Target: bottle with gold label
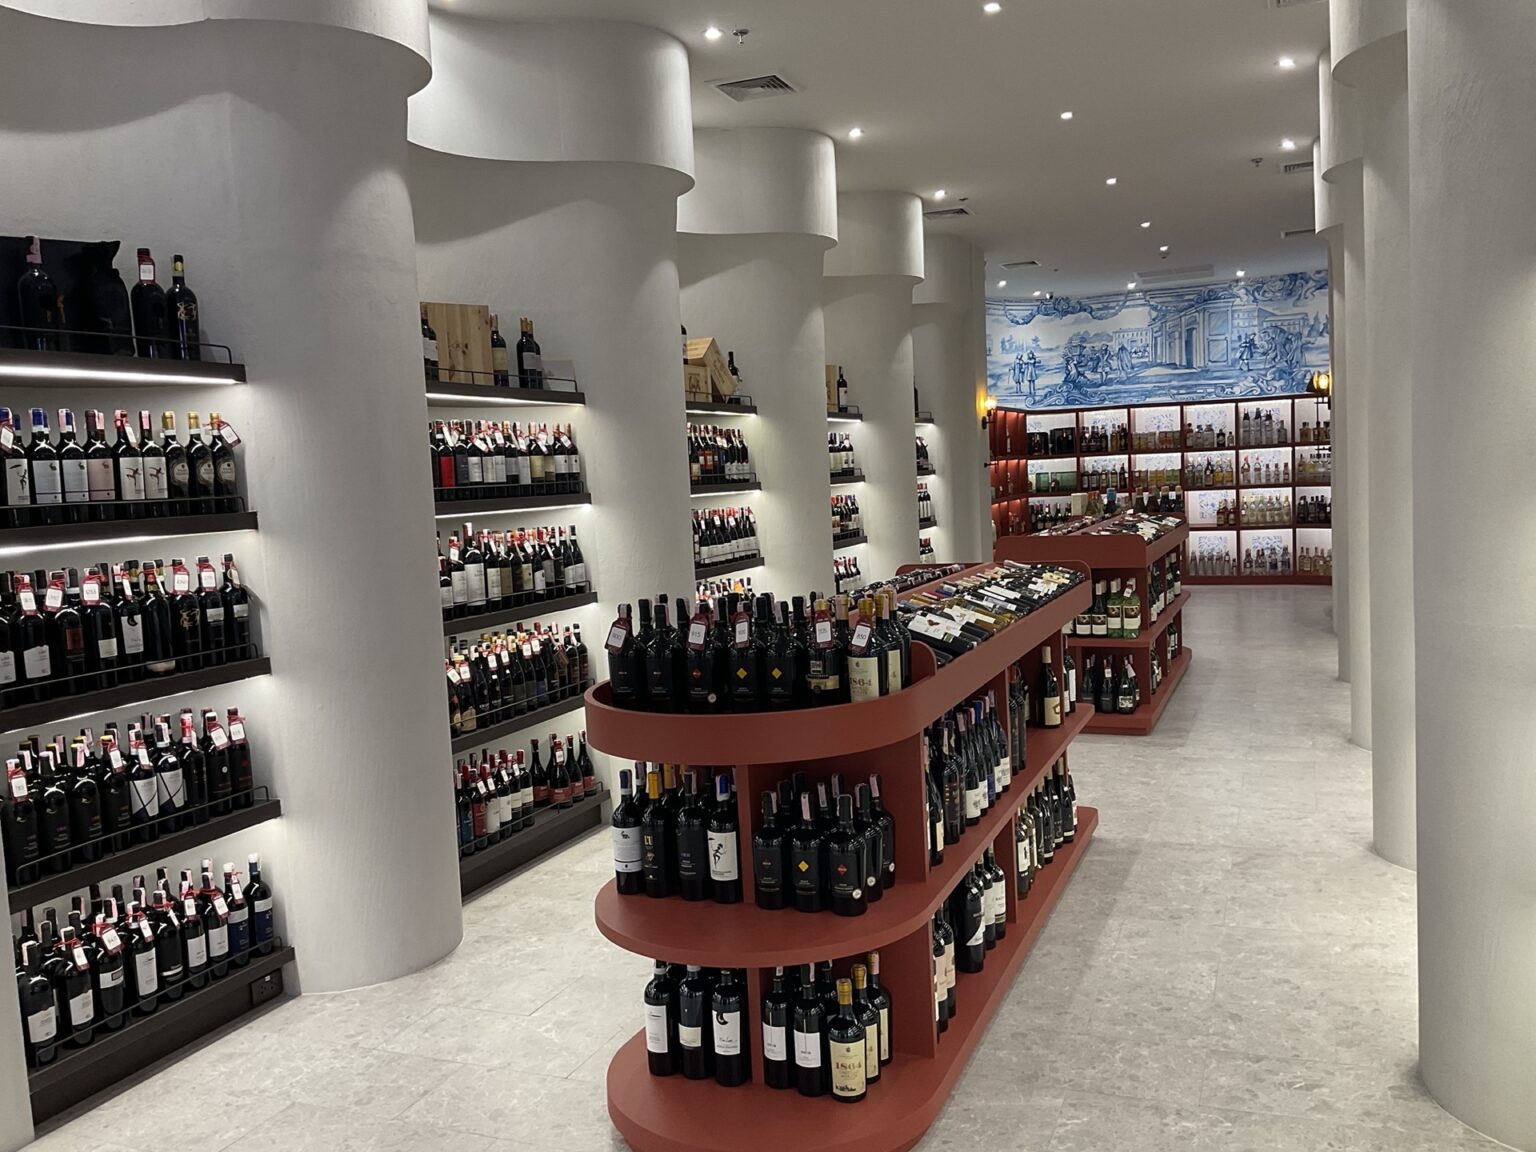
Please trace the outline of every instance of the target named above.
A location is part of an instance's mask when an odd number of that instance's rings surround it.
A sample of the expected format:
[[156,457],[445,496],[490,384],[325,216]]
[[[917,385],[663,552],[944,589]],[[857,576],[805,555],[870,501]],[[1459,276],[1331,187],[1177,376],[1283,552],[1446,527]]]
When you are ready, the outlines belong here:
[[866,1029],[854,1013],[851,981],[839,978],[837,985],[838,1014],[828,1023],[827,1029],[833,1098],[841,1103],[857,1103],[867,1096],[867,1052]]

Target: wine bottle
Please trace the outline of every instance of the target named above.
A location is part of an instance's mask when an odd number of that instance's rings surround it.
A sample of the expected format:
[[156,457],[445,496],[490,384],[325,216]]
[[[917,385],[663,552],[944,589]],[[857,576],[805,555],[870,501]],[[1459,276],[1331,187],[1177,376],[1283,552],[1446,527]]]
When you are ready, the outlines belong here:
[[252,948],[256,953],[264,955],[271,954],[275,946],[275,938],[272,891],[261,877],[259,856],[253,853],[248,856],[248,870],[249,880],[243,892],[245,901],[251,910],[251,934]]
[[169,344],[169,315],[165,290],[156,282],[155,264],[148,248],[138,248],[137,253],[138,278],[130,294],[130,306],[137,343],[137,353],[140,357],[159,358],[171,355]]
[[662,803],[661,772],[654,768],[648,772],[647,785],[648,804],[642,819],[642,872],[646,895],[656,898],[663,898],[673,895],[676,889],[676,825],[670,806]]
[[868,972],[867,985],[867,1000],[877,1013],[879,1032],[879,1063],[884,1066],[890,1063],[893,1054],[891,1027],[892,1013],[892,1000],[889,992],[879,980],[880,965],[878,952],[872,950],[867,957]]
[[867,1093],[865,1029],[854,1014],[851,982],[846,979],[839,979],[836,986],[838,1013],[827,1025],[827,1033],[833,1098],[842,1103],[855,1103],[864,1099]]
[[42,854],[38,810],[29,790],[27,774],[19,759],[6,760],[6,795],[0,809],[0,822],[4,835],[4,853],[7,866],[7,879],[11,884],[19,886],[33,883],[37,877],[36,862]]
[[831,1076],[828,1057],[827,1021],[822,999],[816,992],[811,964],[801,967],[799,995],[794,1002],[791,1019],[794,1050],[796,1086],[801,1095],[813,1097],[825,1095],[831,1090]]
[[668,964],[662,960],[655,960],[653,976],[644,989],[645,1029],[649,1072],[655,1076],[668,1076],[677,1072],[681,1065],[681,1052],[678,1033],[678,995],[676,986],[670,977]]
[[845,794],[838,797],[837,826],[826,838],[825,847],[831,906],[834,913],[845,916],[859,916],[867,911],[868,903],[865,893],[866,872],[863,839],[855,828],[853,796]]
[[58,1033],[58,1008],[53,986],[42,970],[43,944],[39,939],[21,944],[21,961],[17,975],[18,992],[27,1064],[33,1068],[49,1065],[56,1056]]
[[699,965],[688,965],[685,977],[678,985],[678,1035],[681,1071],[685,1078],[698,1080],[711,1078],[714,1071],[714,1055],[712,1031],[713,1020],[711,986]]
[[727,968],[722,970],[711,996],[712,1018],[710,1028],[713,1053],[714,1075],[717,1083],[726,1087],[738,1086],[750,1079],[750,1050],[745,1038],[749,1034],[746,1007],[746,988],[738,979],[735,969]]
[[868,971],[864,965],[856,963],[850,968],[853,1002],[853,1015],[863,1027],[865,1038],[865,1082],[870,1085],[877,1082],[881,1074],[881,1051],[883,1042],[880,1014],[870,1001],[868,994]]
[[685,770],[685,800],[677,815],[676,826],[676,860],[679,894],[686,900],[701,901],[709,898],[711,887],[711,867],[707,826],[708,811],[704,800],[699,791],[697,770]]
[[540,346],[534,337],[532,320],[525,317],[520,320],[521,335],[516,347],[516,354],[520,388],[543,388],[545,379]]
[[779,816],[778,799],[773,791],[763,791],[762,796],[762,821],[753,838],[754,893],[758,907],[773,910],[784,908],[786,900],[785,884],[788,873],[787,835]]
[[789,1037],[793,1000],[786,986],[784,967],[775,967],[769,988],[764,992],[761,1007],[763,1054],[763,1080],[768,1087],[785,1091],[794,1086],[796,1081],[795,1068],[791,1058]]
[[43,269],[39,237],[30,235],[27,240],[26,266],[17,284],[19,310],[18,317],[24,348],[35,351],[59,351],[63,317],[59,295],[51,279]]
[[249,963],[252,942],[250,932],[250,909],[246,901],[232,862],[226,862],[223,871],[223,894],[227,910],[226,925],[231,963],[237,967],[243,967]]
[[507,344],[499,329],[499,317],[492,313],[490,339],[492,354],[492,382],[494,386],[510,387],[509,353]]
[[619,801],[614,807],[611,819],[613,853],[616,889],[620,894],[637,895],[644,892],[645,884],[642,869],[642,843],[641,818],[632,796],[633,774],[630,769],[621,769],[619,773]]
[[825,906],[824,877],[830,875],[827,863],[827,848],[820,831],[812,817],[810,793],[800,792],[800,821],[789,834],[789,861],[794,890],[794,904],[797,910],[804,912],[820,912]]
[[127,942],[126,972],[128,983],[127,1000],[137,1015],[149,1015],[159,1004],[159,977],[157,937],[156,928],[146,914],[143,901],[144,891],[140,888],[135,890],[135,901],[127,905],[121,933]]
[[34,407],[31,411],[32,439],[26,450],[28,459],[33,503],[36,507],[35,523],[51,525],[61,523],[63,498],[62,472],[57,450],[50,440],[47,410]]

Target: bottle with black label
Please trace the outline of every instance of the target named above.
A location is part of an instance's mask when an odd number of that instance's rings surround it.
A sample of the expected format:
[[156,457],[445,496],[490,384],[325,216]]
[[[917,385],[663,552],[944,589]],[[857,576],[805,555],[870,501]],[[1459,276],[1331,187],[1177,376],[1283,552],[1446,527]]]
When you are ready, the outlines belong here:
[[851,982],[841,978],[836,985],[838,1012],[827,1025],[827,1034],[833,1098],[842,1103],[855,1103],[864,1099],[867,1093],[865,1029],[854,1013]]
[[507,344],[499,329],[499,317],[492,313],[490,339],[492,356],[493,376],[492,382],[494,386],[506,387],[510,386],[509,352]]
[[420,308],[420,331],[424,364],[425,380],[436,382],[439,378],[440,358],[436,332],[429,323],[426,307],[424,303]]
[[869,999],[868,988],[868,970],[864,965],[855,963],[850,970],[852,986],[854,1016],[864,1028],[865,1040],[865,1076],[867,1084],[872,1085],[880,1078],[882,1065],[881,1056],[882,1047],[888,1047],[888,1039],[883,1036],[881,1015]]
[[711,891],[716,902],[728,904],[741,902],[743,895],[739,858],[739,825],[736,801],[731,785],[731,777],[725,772],[715,778],[715,803],[708,813],[706,821],[708,868]]
[[746,1006],[746,987],[739,979],[736,970],[727,968],[721,971],[719,982],[714,987],[711,998],[712,1015],[711,1036],[713,1051],[714,1075],[717,1083],[726,1087],[738,1086],[750,1079],[750,1049],[747,1039],[749,1027]]
[[[88,953],[72,927],[66,927],[62,929],[60,942],[44,962],[43,969],[53,987],[59,1018],[59,1026],[67,1044],[72,1047],[83,1047],[92,1041],[96,1014],[93,976]],[[39,940],[47,951],[54,928],[51,918],[39,926]]]
[[825,907],[824,878],[828,875],[826,842],[812,815],[810,793],[802,792],[800,798],[800,821],[791,831],[789,837],[789,859],[796,909],[803,912],[819,912]]
[[1042,665],[1040,698],[1041,702],[1041,726],[1047,728],[1059,728],[1063,723],[1060,685],[1052,662],[1051,649],[1045,646],[1042,650]]
[[1000,940],[1006,937],[1007,925],[1007,915],[1006,876],[996,861],[994,850],[989,844],[984,853],[984,866],[992,883],[988,891],[992,901],[991,914],[995,932],[995,940]]
[[[632,621],[632,607],[628,604],[619,604],[616,620],[610,628],[606,644],[611,698],[615,707],[629,709],[644,708],[646,699],[645,688],[646,682],[645,651],[634,632]],[[648,617],[649,609],[645,601],[641,601],[642,613]]]
[[642,844],[642,873],[645,892],[649,897],[664,898],[673,895],[676,890],[676,824],[670,804],[662,801],[661,772],[653,768],[648,772],[647,781],[648,804],[642,818],[641,828]]
[[135,901],[129,904],[120,930],[127,944],[126,969],[128,984],[127,1000],[137,1015],[151,1014],[159,1004],[159,977],[157,934],[156,926],[146,914],[142,900],[144,893],[141,887],[135,890]]
[[878,951],[871,951],[867,957],[867,1000],[876,1011],[879,1027],[879,1061],[882,1066],[891,1062],[893,1052],[891,1031],[892,1023],[892,1000],[889,991],[879,980],[880,960]]
[[32,798],[25,769],[17,758],[6,761],[6,792],[0,808],[0,829],[4,836],[4,851],[9,882],[18,886],[32,883],[37,879],[38,871],[35,861],[41,856],[40,821],[38,807]]
[[648,710],[662,712],[685,712],[688,705],[688,684],[685,649],[682,632],[670,624],[667,599],[664,594],[656,597],[654,609],[655,626],[645,640],[645,660]]
[[986,920],[984,906],[985,896],[983,888],[973,868],[966,870],[951,896],[949,903],[950,918],[955,936],[955,965],[958,970],[969,973],[981,972],[984,962]]
[[196,295],[186,286],[184,261],[182,254],[173,254],[173,266],[172,287],[166,294],[169,334],[168,355],[182,360],[197,361],[201,359],[199,312]]
[[22,346],[32,351],[59,351],[59,332],[63,325],[60,298],[54,283],[43,268],[39,237],[30,235],[27,239],[26,267],[16,285],[19,310],[18,322],[22,330]]
[[837,827],[824,839],[832,910],[838,915],[857,916],[866,912],[864,842],[854,823],[853,797],[845,794],[838,797]]
[[827,1020],[822,998],[816,991],[811,964],[801,968],[799,993],[794,1002],[791,1018],[791,1037],[793,1045],[796,1087],[802,1096],[824,1096],[832,1089],[828,1055]]
[[698,901],[707,900],[711,893],[708,834],[707,827],[708,808],[699,791],[697,770],[690,769],[685,772],[685,799],[676,816],[676,864],[678,880],[678,893],[686,900]]
[[94,922],[86,938],[88,946],[93,950],[92,965],[100,1025],[111,1031],[121,1028],[127,1019],[126,944],[116,926],[118,919],[118,901],[114,897],[101,903],[102,911],[94,915]]
[[653,976],[644,989],[645,1029],[649,1072],[655,1076],[669,1076],[680,1070],[681,1058],[678,1035],[678,1011],[677,988],[670,975],[668,964],[662,960],[655,960]]
[[520,320],[521,335],[516,347],[516,355],[520,388],[544,388],[545,379],[540,346],[534,337],[532,320],[525,317]]
[[771,791],[763,791],[762,796],[762,821],[753,838],[753,860],[755,900],[759,907],[772,910],[784,908],[786,901],[785,887],[788,873],[788,840],[779,812],[777,795]]
[[678,986],[678,1044],[681,1056],[680,1063],[681,1070],[686,1079],[709,1079],[714,1073],[714,1055],[712,1035],[712,990],[711,983],[698,965],[688,965],[685,976]]

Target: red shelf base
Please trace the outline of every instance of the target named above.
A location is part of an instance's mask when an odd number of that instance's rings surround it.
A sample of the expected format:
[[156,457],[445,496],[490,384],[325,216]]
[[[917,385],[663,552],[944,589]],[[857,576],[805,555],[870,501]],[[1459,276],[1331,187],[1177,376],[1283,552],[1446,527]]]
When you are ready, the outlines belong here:
[[1089,734],[1132,735],[1149,735],[1155,728],[1189,666],[1193,651],[1186,646],[1171,663],[1162,684],[1150,700],[1130,714],[1106,713],[1096,712],[1084,730]]
[[[954,1084],[1083,857],[1098,821],[1097,810],[1080,806],[1078,831],[1073,844],[1062,848],[1021,905],[1006,937],[988,957],[983,973],[959,975],[957,1015],[931,1058],[899,1052],[863,1104],[840,1106],[829,1097],[803,1098],[797,1092],[768,1089],[758,1078],[737,1088],[723,1088],[711,1081],[689,1081],[680,1076],[654,1077],[648,1073],[644,1032],[637,1034],[614,1056],[607,1074],[608,1111],[615,1126],[636,1152],[884,1152],[907,1152],[921,1140],[948,1098]],[[894,1012],[931,1012],[931,1005],[897,1003]],[[755,1004],[749,1018],[758,1027]]]

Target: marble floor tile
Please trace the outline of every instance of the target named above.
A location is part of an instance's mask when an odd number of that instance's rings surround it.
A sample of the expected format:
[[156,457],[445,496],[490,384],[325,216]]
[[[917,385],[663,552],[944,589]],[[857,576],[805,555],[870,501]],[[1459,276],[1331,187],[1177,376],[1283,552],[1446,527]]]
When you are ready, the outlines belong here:
[[1193,1144],[1201,1128],[1200,1114],[1195,1110],[1147,1101],[1069,1091],[1064,1097],[1048,1152],[1186,1152]]
[[295,1104],[259,1125],[228,1148],[226,1152],[484,1152],[493,1146],[491,1141],[457,1131],[420,1124],[381,1119],[344,1108]]

